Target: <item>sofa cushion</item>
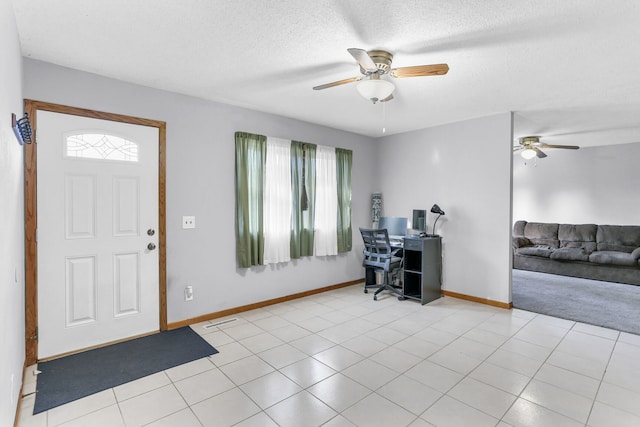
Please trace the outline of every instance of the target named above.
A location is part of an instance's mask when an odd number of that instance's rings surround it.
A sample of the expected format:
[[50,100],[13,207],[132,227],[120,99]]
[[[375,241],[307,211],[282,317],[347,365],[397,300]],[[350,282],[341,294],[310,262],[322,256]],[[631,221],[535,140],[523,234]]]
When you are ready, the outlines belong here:
[[560,242],[560,248],[580,248],[584,249],[587,255],[596,250],[596,243],[597,225],[593,224],[583,224],[579,225],[567,224],[560,224],[558,230],[558,238]]
[[554,260],[579,261],[588,261],[590,253],[585,250],[585,248],[575,247],[577,248],[569,247],[565,247],[554,250],[550,255],[550,258]]
[[537,256],[542,257],[549,258],[551,254],[555,249],[545,245],[537,245],[533,246],[529,246],[518,248],[514,251],[518,254],[521,255]]
[[637,260],[640,259],[640,247],[637,247],[632,253],[633,258]]
[[594,263],[603,264],[617,265],[624,266],[637,266],[637,261],[633,257],[631,253],[615,251],[597,251],[592,253],[589,257],[589,261]]
[[525,226],[527,223],[527,221],[521,220],[515,222],[513,230],[513,236],[515,237],[519,237],[524,236],[524,232]]
[[640,226],[598,225],[597,238],[596,237],[598,251],[617,251],[631,253],[637,248],[640,247]]
[[524,237],[528,238],[534,245],[541,245],[548,246],[552,248],[559,248],[558,231],[559,224],[555,223],[542,223],[528,222],[525,226],[524,233]]

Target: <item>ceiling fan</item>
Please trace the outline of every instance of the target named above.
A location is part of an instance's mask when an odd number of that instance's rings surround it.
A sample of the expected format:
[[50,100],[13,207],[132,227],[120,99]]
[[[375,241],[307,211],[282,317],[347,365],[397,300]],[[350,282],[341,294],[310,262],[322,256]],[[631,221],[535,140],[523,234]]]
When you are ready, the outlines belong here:
[[519,144],[513,147],[514,151],[522,150],[521,155],[524,158],[528,160],[534,157],[543,158],[548,157],[540,148],[548,148],[571,149],[576,150],[580,148],[579,146],[567,145],[553,145],[540,142],[540,136],[527,136],[519,138]]
[[321,90],[353,82],[358,82],[357,89],[360,94],[366,99],[371,100],[374,104],[379,101],[382,102],[390,101],[393,97],[393,93],[395,86],[390,80],[380,78],[386,75],[396,78],[443,75],[447,73],[449,69],[448,64],[441,64],[423,65],[395,68],[391,68],[393,57],[392,53],[382,50],[376,50],[366,51],[362,49],[355,48],[351,48],[347,51],[352,55],[359,65],[362,76],[353,77],[313,87],[313,90]]

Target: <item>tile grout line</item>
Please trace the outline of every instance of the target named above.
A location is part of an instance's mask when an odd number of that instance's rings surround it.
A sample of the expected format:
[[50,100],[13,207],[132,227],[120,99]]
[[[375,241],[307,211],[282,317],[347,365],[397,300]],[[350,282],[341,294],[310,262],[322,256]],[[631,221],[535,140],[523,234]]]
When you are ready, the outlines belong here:
[[[448,318],[452,318],[464,312],[466,305],[454,305],[446,307],[445,316],[440,317],[436,320],[430,320],[424,324],[423,328],[417,331],[407,334],[406,330],[412,329],[412,326],[409,321],[419,322],[418,317],[410,319],[411,316],[420,312],[419,307],[415,310],[393,310],[393,306],[389,304],[379,309],[364,312],[364,306],[370,303],[357,304],[357,306],[363,306],[363,310],[356,309],[346,312],[344,307],[340,308],[331,307],[331,305],[325,305],[324,302],[315,302],[310,298],[308,301],[314,304],[321,304],[332,311],[345,313],[353,317],[335,324],[314,331],[303,326],[299,326],[310,334],[305,336],[314,336],[327,339],[318,333],[328,329],[357,320],[361,320],[366,322],[373,323],[363,318],[375,313],[390,310],[392,310],[384,316],[388,316],[393,313],[397,316],[397,320],[406,320],[407,322],[398,323],[397,329],[388,326],[391,323],[396,323],[393,321],[384,323],[348,339],[337,342],[330,339],[328,340],[332,342],[331,346],[313,355],[307,353],[290,344],[297,340],[283,340],[272,334],[272,331],[263,328],[259,326],[260,320],[269,317],[275,316],[285,321],[290,325],[297,325],[296,322],[283,318],[281,314],[290,313],[295,310],[299,310],[312,309],[311,304],[306,306],[298,301],[299,306],[285,311],[277,310],[280,314],[270,313],[270,315],[253,320],[243,318],[243,324],[249,324],[260,330],[261,332],[244,337],[239,340],[229,335],[225,330],[230,328],[219,329],[216,325],[214,332],[221,332],[233,340],[226,344],[236,343],[250,353],[249,354],[232,361],[219,366],[209,356],[207,359],[212,366],[211,370],[216,369],[220,371],[231,383],[234,387],[228,390],[202,400],[198,403],[219,395],[235,388],[242,392],[245,397],[259,408],[259,411],[241,420],[235,421],[233,423],[241,423],[261,413],[262,412],[267,418],[275,423],[275,419],[271,418],[267,413],[266,410],[292,397],[305,391],[331,409],[337,414],[323,422],[322,425],[329,423],[342,415],[346,411],[374,394],[409,413],[414,417],[411,423],[415,422],[420,419],[423,420],[422,415],[432,407],[442,400],[445,395],[451,399],[455,400],[468,407],[479,411],[492,417],[494,416],[486,412],[457,399],[447,394],[465,379],[470,378],[481,383],[515,396],[515,400],[511,403],[499,420],[503,422],[505,417],[512,409],[515,403],[520,399],[527,401],[537,406],[538,404],[522,397],[523,392],[532,383],[535,378],[546,365],[555,367],[579,375],[589,376],[548,362],[553,355],[559,353],[565,353],[558,350],[572,332],[584,334],[593,337],[613,341],[614,344],[608,356],[603,375],[599,379],[598,385],[594,398],[590,399],[591,403],[585,423],[588,423],[591,416],[601,387],[605,381],[605,376],[613,359],[614,353],[619,346],[626,343],[621,341],[622,335],[619,330],[615,340],[586,331],[580,331],[575,328],[580,322],[573,322],[572,326],[565,330],[561,337],[537,368],[531,375],[527,375],[527,381],[518,394],[514,395],[506,391],[485,382],[481,380],[477,380],[471,376],[479,366],[485,363],[495,365],[487,360],[499,350],[510,351],[504,348],[507,343],[514,339],[523,341],[525,343],[542,347],[538,344],[517,338],[514,336],[527,327],[537,322],[536,319],[542,319],[539,314],[527,319],[523,317],[518,317],[518,319],[527,320],[513,332],[508,335],[498,334],[488,329],[479,328],[480,325],[486,323],[492,319],[498,319],[498,314],[489,310],[487,313],[492,313],[486,319],[462,333],[455,332],[455,338],[444,345],[436,343],[416,337],[422,330],[431,329],[438,331],[452,333],[448,331],[434,326],[433,325]],[[462,344],[461,338],[465,338],[477,344],[484,344],[482,341],[464,336],[474,330],[493,333],[506,338],[503,342],[498,345],[482,359],[469,356],[465,353],[461,351],[457,352],[466,356],[480,362],[468,372],[444,393],[436,390],[441,396],[433,402],[421,414],[417,415],[400,404],[378,393],[381,388],[393,381],[401,377],[414,367],[423,362],[439,352],[444,350],[449,346],[457,342]],[[259,354],[284,345],[287,345],[303,353],[305,357],[301,360],[311,359],[320,364],[331,367],[320,360],[315,358],[314,356],[325,351],[339,347],[347,350],[356,354],[363,359],[335,372],[329,376],[304,387],[285,374],[282,370],[300,361],[295,361],[279,368],[277,368],[260,356]],[[345,374],[344,371],[357,364],[367,360],[376,363],[380,363],[370,359],[376,355],[382,353],[390,348],[395,348],[400,351],[406,351],[402,349],[395,346],[399,343],[409,339],[415,340],[439,346],[437,350],[428,354],[427,356],[418,355],[407,351],[406,353],[416,357],[419,361],[401,372],[391,369],[395,375],[383,384],[379,386],[374,390]],[[323,381],[334,376],[339,373],[352,381],[364,387],[368,390],[367,394],[341,411],[338,411],[309,391],[309,388],[313,387]],[[274,372],[278,372],[301,389],[290,396],[284,398],[264,409],[240,387],[243,385],[261,378]],[[270,367],[273,371],[259,376],[241,385],[236,384],[221,368],[229,364],[243,360],[252,356],[256,356],[260,360]],[[255,352],[243,344],[239,341],[259,336],[265,333],[268,334],[282,341],[282,343],[259,352]],[[371,354],[366,355],[345,346],[344,344],[359,337],[360,336],[366,337],[379,343],[385,347]],[[389,328],[391,330],[407,336],[390,344],[375,337],[371,337],[366,335],[380,326]],[[175,383],[199,375],[206,371],[193,374],[176,381],[166,375],[166,369],[163,373],[169,378],[169,382],[174,388],[183,401],[189,409],[191,415],[202,425],[202,423],[193,410],[192,405],[188,404],[185,398],[177,387]],[[124,416],[122,409],[115,393],[115,387],[110,390],[113,393],[120,417],[124,423]],[[574,420],[576,419],[551,409],[545,406],[539,405],[544,410],[557,414],[568,419]],[[325,319],[326,312],[320,312],[311,315],[311,317],[301,320],[302,321],[316,318]],[[538,380],[561,390],[572,393],[572,391],[560,386],[542,380]],[[97,409],[88,413],[75,418],[74,420],[107,408],[109,406]],[[175,414],[186,408],[184,408],[170,414],[166,415],[156,420],[148,422],[152,423]],[[453,372],[458,372],[446,366],[441,365],[436,362],[431,362],[438,366]],[[353,292],[345,292],[340,294],[348,297],[350,302]],[[49,425],[49,410],[45,414],[45,425]],[[144,394],[162,387],[155,387],[154,389],[146,391],[140,394]],[[138,397],[140,395],[136,395],[124,400],[125,401]],[[342,296],[334,298],[337,300],[343,300]],[[242,323],[231,327],[233,328],[242,326]],[[520,357],[527,357],[517,353],[513,353]],[[554,326],[551,322],[542,324]],[[430,386],[419,381],[417,382],[428,387]],[[576,358],[573,353],[567,353]],[[478,310],[479,314],[485,310]],[[579,396],[586,397],[580,394],[574,393]],[[628,412],[617,408],[615,408],[623,412]],[[519,373],[510,369],[508,371]],[[292,314],[293,318],[298,314]],[[499,325],[500,321],[495,323]],[[636,414],[628,413],[632,415]]]
[[[468,373],[463,376],[460,380],[453,385],[445,392],[428,408],[423,412],[423,414],[431,407],[433,406],[445,396],[446,396],[464,405],[468,406],[493,418],[496,419],[496,417],[482,410],[475,408],[460,400],[453,396],[450,396],[449,393],[452,390],[466,378],[470,378],[483,384],[487,386],[495,388],[501,391],[503,391],[492,385],[476,379],[469,376],[479,366],[483,363],[488,363],[493,365],[493,363],[487,361],[487,359],[497,352],[507,342],[511,339],[513,339],[515,335],[533,320],[536,316],[528,319],[526,323],[519,327],[517,331],[510,335],[506,341],[500,345],[492,352],[486,357],[475,367]],[[517,400],[520,396],[515,396],[516,398],[513,403],[509,406],[503,415],[498,419],[498,423],[503,422],[503,418],[509,411],[513,405]],[[441,365],[436,363],[437,362],[432,362],[444,368],[451,370],[450,368]],[[446,345],[448,345],[462,337],[460,334],[457,338],[450,343]],[[512,371],[506,368],[502,368],[505,369]],[[513,395],[513,394],[506,392],[507,393]],[[470,330],[474,329],[475,327],[471,329]],[[526,388],[526,386],[522,389]]]

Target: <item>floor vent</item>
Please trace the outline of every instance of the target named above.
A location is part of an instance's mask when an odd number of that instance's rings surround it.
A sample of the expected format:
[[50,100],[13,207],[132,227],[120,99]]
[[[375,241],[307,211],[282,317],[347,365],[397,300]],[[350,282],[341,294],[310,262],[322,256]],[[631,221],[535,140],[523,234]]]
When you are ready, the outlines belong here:
[[204,329],[210,329],[215,327],[233,322],[239,320],[236,318],[231,318],[233,319],[229,319],[222,321],[216,323],[210,324],[203,326]]

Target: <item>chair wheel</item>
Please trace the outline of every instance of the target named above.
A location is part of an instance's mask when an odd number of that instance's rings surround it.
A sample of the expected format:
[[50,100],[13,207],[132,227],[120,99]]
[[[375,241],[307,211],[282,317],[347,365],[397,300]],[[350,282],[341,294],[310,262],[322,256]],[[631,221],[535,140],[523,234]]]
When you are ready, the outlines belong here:
[[368,292],[368,290],[366,289],[364,289],[364,293],[367,294]]
[[377,296],[374,295],[373,299],[375,300],[373,301],[377,301]]
[[400,301],[404,301],[406,298],[402,296],[398,296],[397,299]]

